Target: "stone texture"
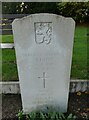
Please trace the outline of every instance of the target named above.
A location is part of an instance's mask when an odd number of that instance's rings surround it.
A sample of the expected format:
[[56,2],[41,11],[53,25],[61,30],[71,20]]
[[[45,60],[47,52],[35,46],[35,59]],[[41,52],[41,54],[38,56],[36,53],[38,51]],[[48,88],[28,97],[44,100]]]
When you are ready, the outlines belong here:
[[12,24],[14,36],[14,40],[16,52],[18,70],[20,83],[23,107],[24,112],[29,112],[35,110],[47,110],[51,108],[51,109],[56,110],[63,112],[67,112],[68,97],[69,91],[70,75],[71,65],[72,53],[73,43],[74,31],[75,23],[73,19],[71,18],[66,18],[58,15],[41,13],[42,14],[36,14],[25,17],[21,19],[16,19]]
[[6,48],[14,48],[14,44],[12,43],[0,43],[0,48],[4,49],[3,48],[5,49]]
[[[17,94],[22,93],[20,91],[19,82],[15,82],[11,81],[13,82],[0,82],[0,93],[7,94]],[[81,91],[79,92],[82,92],[89,91],[89,80],[82,80],[84,81],[80,80],[71,80],[70,83],[70,88],[69,92],[72,93]],[[2,88],[2,86],[3,86],[3,87]]]

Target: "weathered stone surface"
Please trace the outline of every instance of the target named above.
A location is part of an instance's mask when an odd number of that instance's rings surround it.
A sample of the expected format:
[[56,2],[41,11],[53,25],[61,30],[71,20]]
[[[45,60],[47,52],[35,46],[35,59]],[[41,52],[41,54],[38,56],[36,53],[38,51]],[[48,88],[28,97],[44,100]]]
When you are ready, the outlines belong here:
[[22,98],[23,108],[24,112],[29,112],[35,110],[41,109],[42,110],[46,110],[49,108],[63,112],[67,112],[67,107],[69,90],[70,76],[71,65],[72,53],[73,43],[74,31],[75,23],[73,19],[71,18],[66,18],[58,15],[52,14],[45,14],[40,13],[42,14],[36,14],[25,17],[21,19],[17,19],[13,22],[12,27],[13,25],[14,40],[16,52],[17,61],[20,84]]

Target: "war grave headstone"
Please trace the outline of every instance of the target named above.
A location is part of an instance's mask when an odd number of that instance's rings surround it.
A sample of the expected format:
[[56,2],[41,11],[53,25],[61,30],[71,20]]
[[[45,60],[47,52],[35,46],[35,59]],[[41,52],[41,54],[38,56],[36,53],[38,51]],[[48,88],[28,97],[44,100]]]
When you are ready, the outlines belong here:
[[68,100],[69,91],[70,79],[71,64],[72,58],[72,53],[73,45],[74,33],[75,23],[73,19],[72,18],[68,18],[58,15],[45,13],[41,13],[39,14],[33,14],[19,19],[15,19],[13,23],[12,24],[13,29],[14,41],[16,53],[18,71],[20,84],[21,93],[22,99],[23,111],[27,113],[36,110],[43,110],[43,111],[51,108],[51,109],[62,112],[67,112]]

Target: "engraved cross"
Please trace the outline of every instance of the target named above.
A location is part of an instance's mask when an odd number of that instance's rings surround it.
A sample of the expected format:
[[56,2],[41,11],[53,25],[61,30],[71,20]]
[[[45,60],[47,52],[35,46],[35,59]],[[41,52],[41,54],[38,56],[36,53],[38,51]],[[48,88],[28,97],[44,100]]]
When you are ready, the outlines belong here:
[[47,78],[45,72],[43,72],[43,76],[42,77],[38,77],[38,78],[43,79],[43,86],[45,89],[45,81]]

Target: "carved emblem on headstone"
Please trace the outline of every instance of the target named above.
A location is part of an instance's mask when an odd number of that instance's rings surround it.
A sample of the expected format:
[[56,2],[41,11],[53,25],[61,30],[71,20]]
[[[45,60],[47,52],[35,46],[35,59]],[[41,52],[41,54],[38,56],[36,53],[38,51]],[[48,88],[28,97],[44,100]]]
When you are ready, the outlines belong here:
[[36,23],[34,24],[35,28],[35,41],[37,44],[46,43],[44,44],[49,44],[51,42],[52,38],[52,23],[50,22],[46,23],[42,22],[40,23]]

